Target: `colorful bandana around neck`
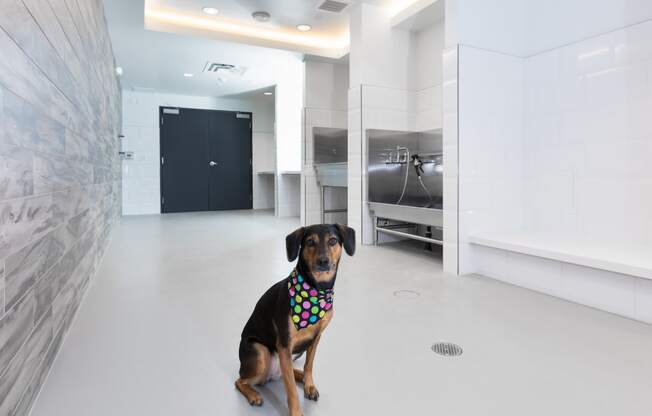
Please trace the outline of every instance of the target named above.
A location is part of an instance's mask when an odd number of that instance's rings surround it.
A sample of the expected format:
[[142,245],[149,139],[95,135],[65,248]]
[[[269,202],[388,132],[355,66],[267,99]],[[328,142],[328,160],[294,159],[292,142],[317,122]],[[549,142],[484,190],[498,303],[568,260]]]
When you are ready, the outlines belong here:
[[313,288],[295,269],[288,278],[288,289],[290,300],[291,314],[291,318],[297,330],[305,328],[316,323],[325,316],[326,312],[332,309],[333,303],[334,289],[320,290]]

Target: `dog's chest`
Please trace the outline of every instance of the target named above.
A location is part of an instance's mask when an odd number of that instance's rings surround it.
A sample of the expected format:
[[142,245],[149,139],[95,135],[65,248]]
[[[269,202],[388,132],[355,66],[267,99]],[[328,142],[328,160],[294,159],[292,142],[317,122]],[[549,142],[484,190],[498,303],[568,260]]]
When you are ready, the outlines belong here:
[[293,347],[305,346],[309,346],[314,340],[328,325],[333,315],[333,311],[331,310],[316,324],[308,326],[307,328],[300,329],[296,329],[295,325],[290,317],[288,324],[290,329],[290,342]]

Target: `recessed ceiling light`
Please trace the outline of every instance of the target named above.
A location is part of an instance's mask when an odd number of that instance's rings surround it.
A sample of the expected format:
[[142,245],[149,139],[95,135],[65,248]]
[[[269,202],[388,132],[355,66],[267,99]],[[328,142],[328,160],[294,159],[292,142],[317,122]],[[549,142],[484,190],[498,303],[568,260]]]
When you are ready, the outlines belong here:
[[273,95],[273,93],[268,91],[263,93],[263,94],[267,96],[269,96]]
[[123,73],[123,68],[119,66],[117,67],[116,68],[116,72],[118,76],[121,76]]
[[310,25],[306,24],[300,24],[295,27],[298,29],[298,30],[304,32],[309,31],[313,28]]
[[256,11],[252,13],[252,18],[257,21],[260,22],[265,22],[269,21],[270,17],[271,17],[269,13],[265,11]]
[[205,7],[201,9],[205,13],[211,15],[215,15],[219,14],[219,10],[217,8],[209,7]]
[[184,73],[183,75],[185,76],[183,77],[190,78],[194,77],[194,74],[192,73]]

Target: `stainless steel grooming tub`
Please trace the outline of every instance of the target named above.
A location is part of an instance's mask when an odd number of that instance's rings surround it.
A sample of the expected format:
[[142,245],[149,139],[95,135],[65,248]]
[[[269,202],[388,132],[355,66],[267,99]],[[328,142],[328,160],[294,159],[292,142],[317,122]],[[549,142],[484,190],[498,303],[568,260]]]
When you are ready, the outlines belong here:
[[[422,132],[407,132],[380,130],[367,130],[368,143],[368,205],[373,217],[375,243],[378,243],[378,233],[413,239],[439,245],[443,244],[442,240],[433,236],[433,228],[441,236],[443,228],[443,162],[441,130]],[[419,230],[428,230],[427,233],[419,233]],[[411,229],[415,232],[407,232],[406,229]]]

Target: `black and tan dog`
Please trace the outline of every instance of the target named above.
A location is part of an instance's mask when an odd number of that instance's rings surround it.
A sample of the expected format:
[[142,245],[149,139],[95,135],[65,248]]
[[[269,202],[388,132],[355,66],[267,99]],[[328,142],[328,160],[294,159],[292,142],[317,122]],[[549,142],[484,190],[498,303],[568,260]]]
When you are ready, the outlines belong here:
[[[305,397],[316,401],[320,395],[313,381],[313,364],[317,346],[323,332],[333,317],[333,289],[343,248],[349,256],[355,252],[355,231],[343,225],[323,225],[301,227],[286,237],[287,258],[291,262],[298,258],[296,267],[289,277],[275,284],[258,301],[250,318],[243,329],[239,350],[240,366],[240,378],[234,383],[251,405],[260,406],[264,400],[253,386],[264,384],[270,380],[282,377],[285,387],[290,416],[302,415],[295,382],[303,383]],[[307,352],[303,371],[293,368],[293,356]]]

